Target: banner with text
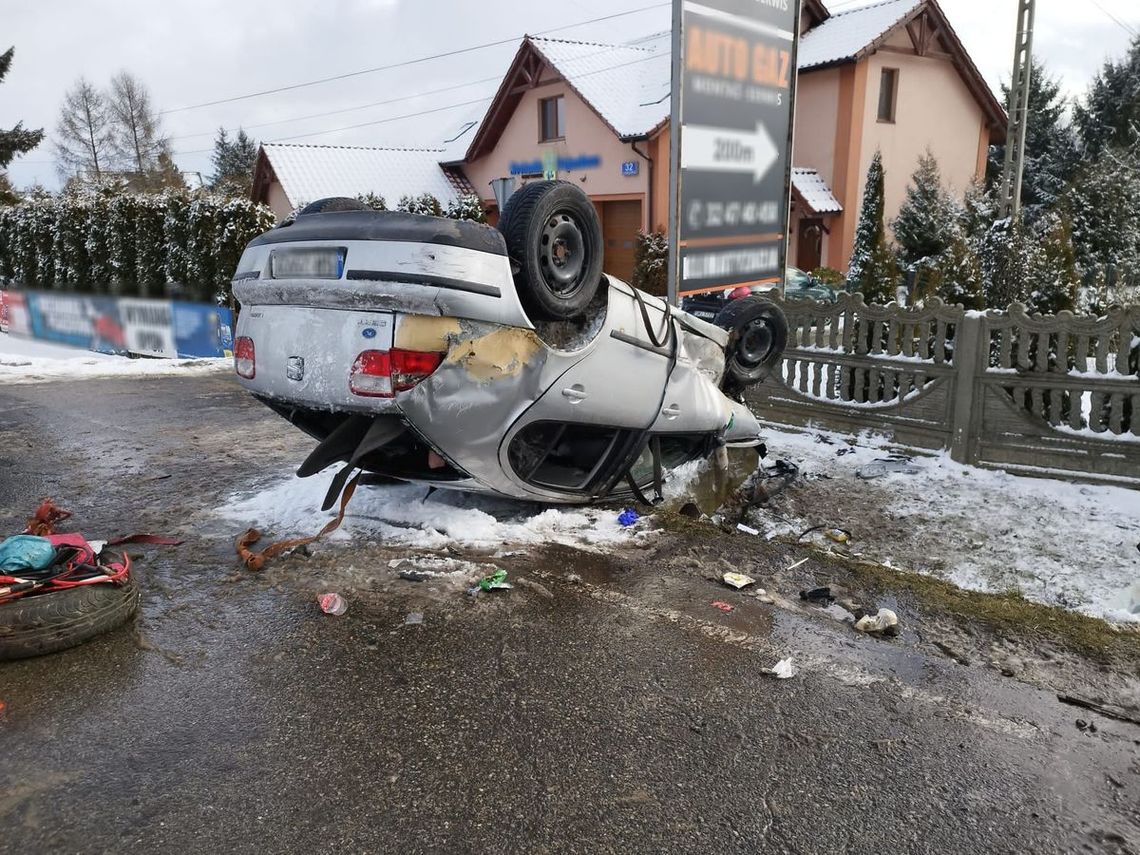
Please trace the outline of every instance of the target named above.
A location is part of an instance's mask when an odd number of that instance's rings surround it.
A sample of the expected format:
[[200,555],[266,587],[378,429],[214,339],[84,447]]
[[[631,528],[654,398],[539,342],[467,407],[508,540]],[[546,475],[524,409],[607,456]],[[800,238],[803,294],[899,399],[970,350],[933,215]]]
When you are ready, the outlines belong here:
[[232,314],[228,308],[170,301],[39,292],[1,291],[0,300],[8,332],[104,353],[172,358],[179,357],[228,357],[232,355]]
[[673,154],[671,176],[674,205],[671,211],[670,246],[678,248],[671,255],[670,295],[778,281],[783,277],[788,220],[792,117],[795,88],[800,0],[674,0]]

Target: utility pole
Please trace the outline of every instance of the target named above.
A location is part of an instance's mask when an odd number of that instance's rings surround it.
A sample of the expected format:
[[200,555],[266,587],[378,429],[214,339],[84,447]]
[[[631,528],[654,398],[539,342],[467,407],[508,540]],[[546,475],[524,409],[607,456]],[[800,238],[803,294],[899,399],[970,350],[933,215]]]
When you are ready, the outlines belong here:
[[1018,0],[1018,15],[1013,67],[1008,106],[1009,122],[1000,200],[1000,215],[1004,218],[1015,218],[1020,211],[1028,112],[1028,103],[1031,81],[1032,45],[1036,0]]

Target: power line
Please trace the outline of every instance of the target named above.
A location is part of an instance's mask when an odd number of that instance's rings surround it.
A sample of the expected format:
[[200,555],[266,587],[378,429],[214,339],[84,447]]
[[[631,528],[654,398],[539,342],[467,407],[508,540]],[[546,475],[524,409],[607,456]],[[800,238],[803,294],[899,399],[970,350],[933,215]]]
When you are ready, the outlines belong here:
[[[512,37],[390,64],[274,88],[161,111],[159,115],[164,115],[234,102],[327,83],[396,68],[405,67],[437,59],[456,56],[488,48],[518,42],[521,36]],[[657,3],[650,5],[540,31],[534,35],[542,35],[618,18],[645,11],[670,5],[669,3]]]
[[[485,102],[491,100],[489,96],[482,98],[397,116],[336,128],[310,132],[278,138],[269,142],[280,142],[317,136],[361,128],[403,119],[415,117]],[[647,56],[605,67],[574,76],[576,80],[588,77],[656,59],[668,58],[670,54],[655,52]]]
[[1095,6],[1113,21],[1132,36],[1136,37],[1138,34],[1137,30],[1117,17],[1100,3],[1099,0],[1092,0]]
[[[229,132],[235,132],[239,130],[249,130],[317,118],[352,112],[414,99],[456,90],[484,83],[499,81],[503,77],[500,75],[455,85],[410,94],[398,97],[315,114],[294,117],[253,124],[244,124],[233,128],[225,129]],[[198,133],[181,135],[170,137],[171,140],[183,140],[205,136],[212,136],[217,133],[217,129]]]

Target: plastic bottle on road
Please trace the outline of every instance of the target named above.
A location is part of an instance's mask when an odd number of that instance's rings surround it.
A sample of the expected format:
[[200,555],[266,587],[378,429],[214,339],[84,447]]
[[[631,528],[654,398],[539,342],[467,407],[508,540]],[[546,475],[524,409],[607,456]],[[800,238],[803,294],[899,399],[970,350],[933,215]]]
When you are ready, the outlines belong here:
[[346,613],[348,604],[345,599],[339,594],[333,592],[330,592],[319,595],[318,602],[323,612],[331,615],[340,616]]

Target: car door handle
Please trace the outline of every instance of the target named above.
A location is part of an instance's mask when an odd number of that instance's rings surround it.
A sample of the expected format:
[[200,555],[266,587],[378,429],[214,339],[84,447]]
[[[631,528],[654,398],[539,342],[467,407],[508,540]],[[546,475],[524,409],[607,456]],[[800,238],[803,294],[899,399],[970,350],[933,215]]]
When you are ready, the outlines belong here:
[[563,389],[561,394],[565,398],[572,404],[580,402],[588,397],[587,393],[585,392],[584,387],[579,384],[574,385]]
[[670,420],[675,419],[681,414],[681,408],[675,403],[673,403],[663,409],[662,412],[666,419]]

